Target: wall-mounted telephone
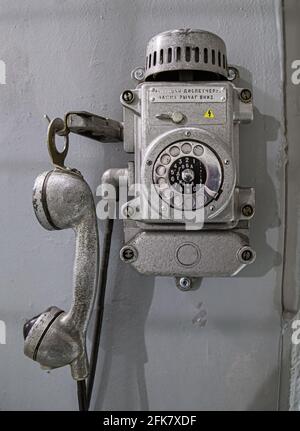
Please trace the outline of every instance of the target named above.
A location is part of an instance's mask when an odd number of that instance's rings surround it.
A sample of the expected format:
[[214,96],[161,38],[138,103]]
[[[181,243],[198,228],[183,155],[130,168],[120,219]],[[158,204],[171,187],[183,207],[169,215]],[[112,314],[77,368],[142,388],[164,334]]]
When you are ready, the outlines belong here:
[[[87,390],[84,382],[89,374],[85,343],[86,329],[96,289],[98,270],[98,240],[95,209],[91,192],[79,172],[65,167],[64,161],[68,151],[70,132],[103,142],[124,141],[124,151],[134,154],[134,159],[127,168],[109,169],[103,174],[103,185],[118,188],[120,178],[126,179],[126,186],[133,195],[120,205],[124,221],[125,244],[120,251],[120,258],[141,273],[152,275],[175,276],[179,289],[191,290],[195,278],[211,276],[232,276],[255,260],[255,253],[249,244],[249,220],[254,216],[255,200],[253,188],[242,188],[239,182],[239,124],[253,120],[252,94],[250,89],[235,86],[238,69],[228,66],[225,43],[217,35],[204,31],[187,29],[164,32],[152,38],[147,46],[146,65],[133,70],[132,77],[137,83],[136,88],[125,90],[120,98],[124,109],[124,122],[122,123],[85,112],[69,112],[63,120],[55,119],[50,123],[48,131],[48,148],[55,170],[39,175],[35,184],[33,201],[35,212],[42,226],[48,229],[73,228],[76,234],[76,252],[74,270],[74,298],[70,311],[66,313],[54,307],[29,321],[24,328],[25,354],[47,368],[54,368],[70,364],[74,379],[79,382],[79,397],[81,409],[88,409],[94,380],[101,327],[112,226],[113,220],[107,220],[99,270],[96,326],[91,357],[91,370]],[[66,144],[64,152],[58,152],[55,145],[55,134],[65,136]]]

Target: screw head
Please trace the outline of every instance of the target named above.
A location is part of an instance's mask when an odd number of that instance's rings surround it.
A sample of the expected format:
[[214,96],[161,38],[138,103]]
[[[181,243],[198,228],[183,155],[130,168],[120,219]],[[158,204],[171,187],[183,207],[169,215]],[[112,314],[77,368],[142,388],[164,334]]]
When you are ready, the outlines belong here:
[[145,74],[144,68],[140,67],[135,68],[132,72],[132,78],[138,81],[140,81],[144,80]]
[[180,289],[181,290],[186,291],[191,289],[192,287],[192,282],[190,278],[186,277],[181,277],[178,282],[178,286]]
[[191,136],[191,132],[190,131],[186,131],[185,134],[185,136],[190,137]]
[[122,94],[122,98],[124,102],[129,103],[129,104],[133,102],[134,98],[134,96],[133,92],[129,90],[125,90]]
[[244,261],[247,262],[251,260],[253,256],[253,255],[252,251],[248,250],[244,250],[246,251],[243,251],[241,256]]
[[252,206],[248,204],[242,207],[242,214],[246,217],[250,217],[254,214],[254,210]]
[[129,217],[129,218],[133,216],[135,211],[135,209],[130,205],[126,205],[123,210],[123,213],[125,217]]
[[245,264],[249,264],[254,262],[256,257],[256,253],[248,246],[243,246],[238,252],[238,257],[241,262]]
[[237,69],[234,67],[229,67],[228,70],[228,80],[231,81],[236,80],[234,79],[238,78],[239,74],[238,69]]
[[137,258],[138,255],[136,250],[134,247],[130,246],[124,246],[120,251],[120,257],[125,263],[129,263],[134,262]]
[[209,208],[209,209],[212,213],[215,209],[214,205],[211,205]]
[[241,98],[242,102],[247,103],[251,102],[252,98],[252,94],[250,90],[248,89],[243,89],[240,94],[240,100]]
[[148,166],[151,166],[153,162],[151,161],[153,160],[148,159],[146,162],[147,167]]
[[231,162],[227,159],[225,159],[224,162],[224,164],[228,166],[230,163]]

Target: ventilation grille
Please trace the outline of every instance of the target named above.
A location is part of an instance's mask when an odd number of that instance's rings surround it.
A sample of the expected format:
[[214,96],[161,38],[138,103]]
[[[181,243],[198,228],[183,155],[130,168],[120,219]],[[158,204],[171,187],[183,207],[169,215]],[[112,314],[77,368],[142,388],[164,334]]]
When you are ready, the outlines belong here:
[[226,47],[222,39],[211,33],[198,30],[175,30],[168,32],[162,33],[152,38],[148,45],[146,59],[146,79],[155,74],[168,71],[181,70],[196,70],[212,72],[227,77],[227,64]]
[[[227,70],[227,63],[226,56],[219,51],[216,53],[215,49],[209,50],[208,48],[204,48],[203,53],[200,54],[200,47],[186,47],[183,50],[183,57],[185,62],[193,62],[198,63],[201,61],[205,64],[217,65],[225,71]],[[165,63],[180,62],[182,61],[182,47],[171,47],[166,50],[161,49],[158,54],[157,51],[155,51],[146,57],[146,70],[156,66],[157,64],[161,65]],[[202,55],[204,60],[200,60]]]

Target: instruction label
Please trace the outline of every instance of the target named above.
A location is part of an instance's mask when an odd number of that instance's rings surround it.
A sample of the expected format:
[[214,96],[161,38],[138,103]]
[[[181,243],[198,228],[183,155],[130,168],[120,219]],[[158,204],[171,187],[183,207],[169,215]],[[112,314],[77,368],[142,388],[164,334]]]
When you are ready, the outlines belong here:
[[150,102],[155,103],[218,103],[226,101],[226,88],[219,86],[163,86],[161,87],[155,87],[150,89],[149,94],[149,98]]

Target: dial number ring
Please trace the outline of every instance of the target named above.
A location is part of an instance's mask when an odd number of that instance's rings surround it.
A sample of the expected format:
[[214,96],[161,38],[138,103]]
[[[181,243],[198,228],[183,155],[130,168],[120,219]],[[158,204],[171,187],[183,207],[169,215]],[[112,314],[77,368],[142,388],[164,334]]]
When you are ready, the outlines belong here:
[[173,143],[167,147],[159,154],[153,167],[153,181],[161,198],[169,205],[174,208],[182,210],[184,205],[188,204],[189,209],[195,210],[208,205],[216,198],[220,191],[223,179],[222,168],[218,158],[214,152],[206,145],[201,142],[184,140],[179,142]]

